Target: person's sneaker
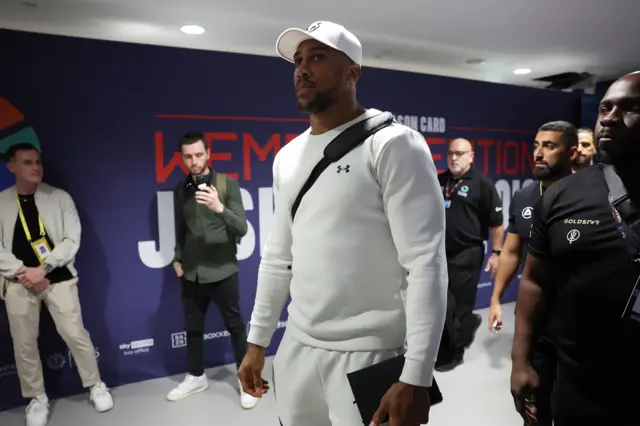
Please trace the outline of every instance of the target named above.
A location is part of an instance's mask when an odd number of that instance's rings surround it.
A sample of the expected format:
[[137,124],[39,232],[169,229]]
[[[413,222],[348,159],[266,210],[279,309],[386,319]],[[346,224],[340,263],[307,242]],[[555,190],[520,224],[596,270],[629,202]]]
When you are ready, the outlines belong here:
[[31,400],[25,411],[26,415],[26,426],[46,426],[48,422],[49,410],[49,404],[47,396],[41,396],[35,398]]
[[110,410],[113,408],[114,404],[112,396],[109,390],[103,382],[99,382],[90,389],[90,399],[93,403],[97,411],[102,413]]
[[243,390],[241,382],[239,380],[240,398],[240,403],[242,408],[245,409],[252,409],[258,404],[260,399],[246,393]]
[[187,397],[187,396],[207,390],[209,385],[208,380],[206,374],[199,376],[195,376],[188,374],[182,383],[181,383],[175,388],[166,396],[169,401],[177,401]]

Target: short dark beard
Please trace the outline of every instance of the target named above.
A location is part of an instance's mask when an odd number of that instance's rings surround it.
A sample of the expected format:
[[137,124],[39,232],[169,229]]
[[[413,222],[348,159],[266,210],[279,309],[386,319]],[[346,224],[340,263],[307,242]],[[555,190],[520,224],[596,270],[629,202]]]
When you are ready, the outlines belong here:
[[575,161],[575,163],[577,166],[584,167],[591,165],[591,160],[585,156],[578,156]]
[[549,167],[535,167],[533,171],[534,176],[538,180],[544,180],[553,179],[559,177],[563,173],[564,167],[555,166],[557,167],[547,166]]
[[308,115],[320,113],[325,111],[336,103],[337,97],[332,93],[327,91],[325,92],[316,92],[315,96],[305,106],[298,98],[297,103],[297,109],[302,113]]

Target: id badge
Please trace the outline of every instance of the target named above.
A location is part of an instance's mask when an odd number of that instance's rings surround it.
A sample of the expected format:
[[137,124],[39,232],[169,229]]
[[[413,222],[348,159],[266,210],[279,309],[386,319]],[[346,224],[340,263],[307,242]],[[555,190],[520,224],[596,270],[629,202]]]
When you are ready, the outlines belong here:
[[639,286],[640,280],[640,276],[637,277],[633,290],[629,299],[626,305],[623,313],[623,317],[629,320],[639,326],[640,326],[640,299],[638,296],[640,292],[640,288]]
[[444,203],[445,208],[450,208],[451,204],[451,200],[446,200],[445,198]]
[[51,250],[45,237],[43,237],[31,243],[33,249],[41,264],[50,256]]

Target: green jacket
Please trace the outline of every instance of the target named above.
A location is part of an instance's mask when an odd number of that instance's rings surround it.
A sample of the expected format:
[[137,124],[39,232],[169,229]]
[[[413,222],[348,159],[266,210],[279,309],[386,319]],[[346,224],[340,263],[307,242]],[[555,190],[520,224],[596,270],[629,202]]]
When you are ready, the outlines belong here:
[[[177,235],[174,262],[181,262],[186,280],[202,283],[210,283],[222,280],[238,272],[237,251],[237,241],[247,233],[247,222],[238,182],[221,173],[218,178],[216,172],[212,170],[209,174],[209,184],[215,186],[225,207],[221,214],[216,213],[207,207],[197,203],[195,197],[196,185],[190,175],[176,186],[174,193],[178,217]],[[226,188],[219,188],[220,184],[220,179],[226,179]]]

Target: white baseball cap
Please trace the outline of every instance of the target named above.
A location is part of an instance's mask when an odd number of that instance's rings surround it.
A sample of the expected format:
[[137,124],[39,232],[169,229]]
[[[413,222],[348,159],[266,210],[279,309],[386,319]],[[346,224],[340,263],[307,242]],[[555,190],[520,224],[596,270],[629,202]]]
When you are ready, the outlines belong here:
[[326,21],[317,21],[310,25],[307,30],[292,28],[285,30],[278,38],[276,44],[276,49],[279,55],[290,62],[294,62],[294,56],[300,44],[307,40],[313,39],[345,54],[358,65],[362,65],[362,47],[360,42],[356,36],[341,25]]

